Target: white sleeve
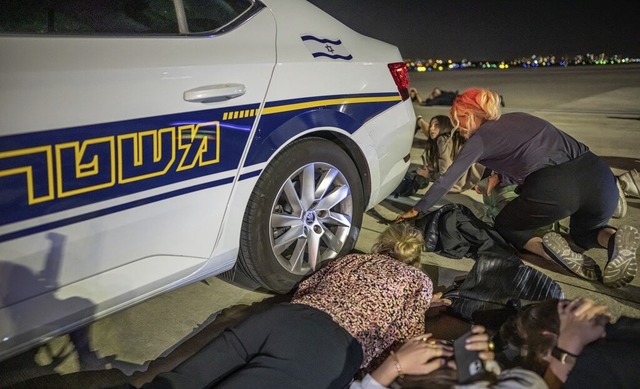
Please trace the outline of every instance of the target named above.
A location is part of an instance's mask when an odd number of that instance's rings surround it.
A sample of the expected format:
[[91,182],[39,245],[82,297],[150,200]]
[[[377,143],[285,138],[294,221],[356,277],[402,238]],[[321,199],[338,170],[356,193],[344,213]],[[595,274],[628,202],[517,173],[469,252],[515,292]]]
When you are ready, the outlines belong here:
[[362,381],[358,381],[356,380],[351,383],[349,387],[349,389],[388,389],[387,387],[383,386],[376,381],[371,375],[367,374],[363,379]]

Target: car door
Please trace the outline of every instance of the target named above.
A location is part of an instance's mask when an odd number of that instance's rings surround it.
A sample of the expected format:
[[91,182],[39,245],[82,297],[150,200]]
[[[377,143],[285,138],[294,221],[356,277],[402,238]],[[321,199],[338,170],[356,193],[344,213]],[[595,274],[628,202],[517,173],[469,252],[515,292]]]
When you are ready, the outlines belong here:
[[[207,261],[215,245],[240,160],[266,92],[275,60],[275,22],[261,3],[249,0],[161,0],[135,1],[78,0],[58,2],[12,2],[0,20],[0,226],[0,326],[5,343],[0,344],[0,353],[20,344],[90,319],[178,284]],[[244,119],[229,127],[223,120],[230,115]],[[58,304],[80,298],[82,304]]]

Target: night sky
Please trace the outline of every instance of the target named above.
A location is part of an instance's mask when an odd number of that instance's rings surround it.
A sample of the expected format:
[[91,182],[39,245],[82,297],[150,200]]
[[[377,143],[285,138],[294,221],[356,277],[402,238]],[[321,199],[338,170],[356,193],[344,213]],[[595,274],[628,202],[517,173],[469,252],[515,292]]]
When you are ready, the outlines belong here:
[[619,54],[623,56],[640,56],[640,4],[632,0],[610,0],[597,2],[557,0],[322,0],[309,0],[356,31],[398,46],[404,58],[434,58],[460,60],[465,58],[472,61],[510,59],[551,54],[558,56],[593,53]]

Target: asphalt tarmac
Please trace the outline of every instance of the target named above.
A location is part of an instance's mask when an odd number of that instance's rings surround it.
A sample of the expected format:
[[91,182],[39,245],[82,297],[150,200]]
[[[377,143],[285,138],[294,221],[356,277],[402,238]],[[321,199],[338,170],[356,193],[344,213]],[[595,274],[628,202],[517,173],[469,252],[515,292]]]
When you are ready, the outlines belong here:
[[[126,382],[139,386],[161,371],[169,370],[229,325],[286,297],[236,286],[214,277],[152,299],[93,323],[86,334],[87,344],[92,352],[80,361],[67,336],[57,337],[47,344],[0,363],[0,388],[15,385],[19,387],[101,387]],[[640,169],[640,65],[615,65],[617,66],[491,70],[475,70],[410,73],[411,86],[426,94],[435,87],[461,91],[472,86],[492,88],[504,96],[505,105],[504,112],[524,111],[542,117],[589,146],[592,151],[606,160],[616,175],[633,168]],[[567,297],[588,296],[609,306],[614,317],[625,316],[640,317],[640,276],[623,289],[613,289],[576,278],[555,265],[533,255],[523,255],[525,262],[558,281]],[[396,198],[390,197],[366,213],[356,250],[368,251],[376,237],[398,213],[409,208],[418,198]],[[455,260],[424,252],[422,259],[425,269],[440,289],[450,285],[454,278],[466,274],[474,262],[469,259]],[[449,202],[461,203],[478,212],[482,212],[481,198],[471,190],[461,194],[445,196],[440,205]],[[629,198],[626,218],[610,220],[613,226],[628,224],[640,228],[640,199]],[[437,114],[448,114],[449,107],[423,107],[415,105],[416,113],[428,119]],[[424,137],[417,134],[412,152],[412,162],[418,165]],[[588,250],[588,254],[602,267],[606,261],[605,250]]]

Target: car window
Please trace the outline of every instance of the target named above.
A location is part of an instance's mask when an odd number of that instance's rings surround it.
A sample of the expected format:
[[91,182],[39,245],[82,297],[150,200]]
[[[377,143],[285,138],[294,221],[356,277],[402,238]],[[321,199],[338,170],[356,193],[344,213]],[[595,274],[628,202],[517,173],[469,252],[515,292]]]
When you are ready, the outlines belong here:
[[213,31],[219,29],[235,20],[242,14],[250,8],[253,3],[251,0],[183,0],[183,1],[189,32],[194,33]]
[[[63,34],[101,35],[112,34],[180,34],[179,25],[173,0],[4,0],[0,14],[0,33]],[[182,0],[184,7],[189,33],[199,33],[217,30],[234,21],[254,4],[252,0]]]

